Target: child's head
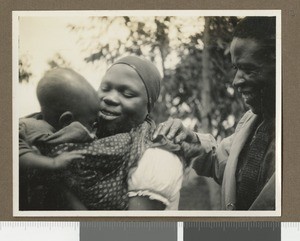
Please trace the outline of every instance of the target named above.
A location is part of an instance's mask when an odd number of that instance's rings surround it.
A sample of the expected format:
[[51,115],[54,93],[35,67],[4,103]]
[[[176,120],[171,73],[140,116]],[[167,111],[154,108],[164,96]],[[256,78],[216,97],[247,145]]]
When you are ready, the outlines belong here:
[[96,121],[99,108],[99,102],[97,94],[93,87],[88,83],[84,77],[72,70],[67,68],[57,68],[47,72],[39,82],[37,89],[37,94],[44,120],[51,124],[54,128],[58,130],[74,121],[78,121],[90,130],[92,128],[92,124]]

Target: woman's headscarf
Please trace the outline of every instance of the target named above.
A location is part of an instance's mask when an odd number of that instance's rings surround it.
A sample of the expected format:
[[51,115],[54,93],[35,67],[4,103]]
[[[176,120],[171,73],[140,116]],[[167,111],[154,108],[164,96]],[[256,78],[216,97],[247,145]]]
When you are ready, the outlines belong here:
[[148,112],[150,112],[153,108],[155,103],[159,96],[160,90],[160,86],[161,76],[157,68],[153,63],[146,59],[136,56],[128,56],[122,58],[115,62],[112,66],[116,65],[117,64],[124,64],[129,66],[134,69],[141,79],[146,89],[148,100]]

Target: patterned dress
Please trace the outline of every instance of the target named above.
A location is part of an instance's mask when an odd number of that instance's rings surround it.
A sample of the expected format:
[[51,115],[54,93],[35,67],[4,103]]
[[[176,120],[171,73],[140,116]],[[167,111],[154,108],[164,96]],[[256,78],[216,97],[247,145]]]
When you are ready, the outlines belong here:
[[47,155],[51,157],[55,157],[63,152],[67,152],[75,150],[80,152],[85,157],[82,159],[74,160],[69,168],[58,175],[57,179],[61,180],[64,184],[85,206],[88,210],[123,210],[127,209],[128,203],[128,186],[127,181],[129,169],[135,166],[139,159],[146,149],[152,145],[150,138],[150,130],[152,125],[148,122],[144,122],[143,124],[133,129],[128,133],[123,133],[99,139],[89,143],[66,143],[54,146],[50,150]]

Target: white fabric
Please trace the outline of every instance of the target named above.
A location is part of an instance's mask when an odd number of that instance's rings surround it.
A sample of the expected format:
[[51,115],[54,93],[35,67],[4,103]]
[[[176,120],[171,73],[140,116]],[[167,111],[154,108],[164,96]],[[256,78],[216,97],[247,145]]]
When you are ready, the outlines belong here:
[[174,154],[164,150],[157,148],[151,148],[146,150],[139,162],[137,167],[130,170],[128,182],[129,194],[130,197],[135,196],[147,196],[151,199],[157,200],[163,202],[166,206],[166,210],[177,210],[178,208],[180,193],[179,193],[182,185],[183,175],[183,165],[178,157]]

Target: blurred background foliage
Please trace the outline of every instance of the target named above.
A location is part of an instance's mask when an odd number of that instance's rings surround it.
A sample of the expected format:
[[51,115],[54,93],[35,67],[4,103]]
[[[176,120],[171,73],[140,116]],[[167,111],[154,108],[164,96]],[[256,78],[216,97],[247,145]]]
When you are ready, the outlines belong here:
[[[143,56],[153,61],[160,70],[163,77],[160,96],[154,110],[151,114],[157,124],[170,118],[180,118],[186,126],[198,132],[211,133],[218,141],[233,133],[235,125],[245,111],[245,107],[232,86],[234,71],[231,64],[229,49],[233,31],[239,19],[238,17],[161,16],[150,17],[132,16],[112,17],[90,17],[88,23],[82,24],[70,24],[66,27],[74,34],[77,39],[78,46],[85,57],[85,62],[95,66],[96,70],[105,64],[108,66],[121,56],[132,54]],[[213,182],[196,177],[192,172],[182,191],[181,209],[219,209],[219,187]],[[28,82],[31,75],[30,64],[26,56],[21,56],[19,63],[19,82]],[[59,66],[72,68],[72,64],[59,53],[57,53],[48,61],[49,69]],[[195,199],[196,192],[200,198]],[[207,198],[201,198],[203,194]]]
[[19,60],[19,75],[18,73],[19,79],[19,83],[23,83],[24,82],[28,83],[29,81],[29,79],[32,75],[32,73],[30,61],[27,55],[22,55]]

